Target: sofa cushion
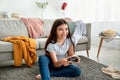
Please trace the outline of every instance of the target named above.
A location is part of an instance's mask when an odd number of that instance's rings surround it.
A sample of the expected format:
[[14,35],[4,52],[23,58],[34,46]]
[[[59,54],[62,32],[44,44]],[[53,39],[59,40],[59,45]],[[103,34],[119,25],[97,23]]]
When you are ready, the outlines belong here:
[[84,43],[88,41],[88,38],[86,36],[82,36],[79,40],[78,43]]
[[0,21],[0,39],[3,38],[11,36],[27,36],[28,37],[29,36],[27,30],[26,26],[24,24],[21,20],[17,19],[18,20],[11,19],[13,20],[9,19],[11,20],[7,19],[3,19],[1,20]]
[[39,43],[35,38],[36,44],[36,49],[37,49],[41,48],[39,47]]
[[8,42],[0,41],[0,52],[12,52],[13,51],[13,47],[12,43]]
[[68,25],[71,33],[72,35],[75,29],[75,22],[68,22]]
[[[0,52],[13,52],[13,43],[8,42],[0,41]],[[36,41],[36,49],[39,49],[39,43],[40,42]]]
[[42,49],[44,48],[47,40],[47,38],[37,38],[39,39],[35,39],[39,42],[39,48]]
[[47,19],[43,19],[44,25],[43,23],[43,28],[44,34],[45,35],[39,36],[43,38],[48,36],[51,29],[52,25],[54,21],[55,20],[49,19],[51,20]]

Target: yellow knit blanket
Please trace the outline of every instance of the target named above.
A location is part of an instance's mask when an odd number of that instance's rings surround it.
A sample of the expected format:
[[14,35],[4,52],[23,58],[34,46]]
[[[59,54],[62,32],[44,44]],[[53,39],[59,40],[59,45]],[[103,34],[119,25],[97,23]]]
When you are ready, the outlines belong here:
[[16,36],[14,37],[8,37],[1,39],[4,41],[8,42],[12,42],[13,43],[14,53],[14,65],[17,66],[21,66],[22,64],[22,60],[24,57],[25,62],[28,66],[32,66],[34,64],[37,59],[36,52],[36,43],[34,39],[23,36]]

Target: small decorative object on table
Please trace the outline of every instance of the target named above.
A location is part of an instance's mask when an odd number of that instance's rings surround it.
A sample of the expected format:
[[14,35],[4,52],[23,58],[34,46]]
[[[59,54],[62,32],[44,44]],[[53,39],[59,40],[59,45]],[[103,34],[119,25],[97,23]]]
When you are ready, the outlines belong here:
[[11,16],[11,18],[19,19],[20,17],[18,13],[12,13]]
[[[106,37],[105,41],[108,42],[112,40],[114,39],[109,37],[113,37],[117,36],[118,33],[116,33],[118,32],[112,29],[107,29],[109,30],[102,31],[99,35],[99,36],[103,36]],[[108,38],[107,39],[107,37],[108,37]]]
[[43,18],[43,14],[44,8],[45,10],[48,4],[48,2],[36,2],[37,6],[41,9],[41,18]]
[[4,12],[3,16],[5,17],[3,18],[10,18],[11,17],[9,12]]

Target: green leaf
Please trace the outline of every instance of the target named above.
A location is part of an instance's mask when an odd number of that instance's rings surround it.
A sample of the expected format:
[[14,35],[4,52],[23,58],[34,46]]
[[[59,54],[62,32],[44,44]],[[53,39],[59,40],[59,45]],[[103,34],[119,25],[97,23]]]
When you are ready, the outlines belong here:
[[36,2],[36,3],[39,8],[45,9],[47,7],[48,3],[48,2],[43,3],[39,2]]

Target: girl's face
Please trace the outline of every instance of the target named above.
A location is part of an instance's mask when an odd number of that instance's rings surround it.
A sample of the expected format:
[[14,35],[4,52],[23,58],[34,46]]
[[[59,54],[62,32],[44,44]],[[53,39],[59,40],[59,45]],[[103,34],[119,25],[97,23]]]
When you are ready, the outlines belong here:
[[68,27],[68,25],[67,24],[63,24],[57,27],[57,41],[58,39],[61,40],[65,40],[69,32]]

